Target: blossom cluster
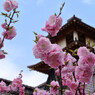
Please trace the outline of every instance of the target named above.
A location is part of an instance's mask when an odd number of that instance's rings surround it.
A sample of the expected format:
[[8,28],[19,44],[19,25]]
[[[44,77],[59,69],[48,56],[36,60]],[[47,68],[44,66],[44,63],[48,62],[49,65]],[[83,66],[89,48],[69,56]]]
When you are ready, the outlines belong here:
[[[14,0],[6,0],[3,5],[5,11],[10,12],[9,14],[5,13],[1,13],[1,14],[10,20],[7,20],[10,22],[8,23],[6,18],[5,21],[3,24],[1,24],[2,29],[3,27],[3,31],[2,34],[3,38],[2,40],[0,36],[0,49],[4,46],[4,39],[8,39],[9,40],[13,39],[16,35],[16,31],[15,27],[10,25],[12,23],[14,23],[18,21],[14,21],[13,16],[14,18],[14,14],[18,14],[16,15],[18,16],[19,11],[16,11],[16,10],[18,7],[18,2]],[[5,93],[6,94],[7,93],[11,95],[13,92],[13,94],[16,93],[20,95],[25,95],[24,89],[26,88],[22,85],[22,74],[20,73],[19,77],[14,79],[13,82],[9,85],[7,84],[3,81],[0,82],[0,93],[4,94]],[[4,50],[0,50],[0,60],[1,59],[5,58],[5,54],[7,54]],[[13,11],[13,13],[11,12],[9,11]]]
[[79,55],[78,66],[76,68],[75,72],[77,73],[75,73],[77,80],[80,80],[78,81],[83,82],[90,83],[91,78],[93,74],[93,69],[95,61],[95,53],[94,55],[91,51],[90,53],[89,50],[85,47],[80,47],[78,50],[78,57]]
[[14,0],[6,0],[4,4],[3,4],[5,11],[9,12],[14,9],[18,8],[18,2],[17,2]]
[[[51,44],[48,38],[46,38],[42,36],[41,36],[36,45],[37,45],[35,50],[35,45],[33,49],[35,57],[40,58],[47,64],[53,68],[56,69],[56,73],[59,77],[59,68],[57,67],[61,66],[61,73],[62,85],[67,87],[70,89],[65,91],[65,95],[74,95],[76,94],[76,90],[78,90],[77,93],[77,95],[84,95],[83,92],[84,82],[85,84],[85,88],[86,86],[86,85],[90,83],[91,78],[93,74],[93,69],[95,62],[95,54],[94,54],[91,52],[85,47],[80,47],[78,50],[77,55],[79,56],[79,60],[78,61],[72,56],[71,55],[71,54],[61,51],[63,50],[56,44]],[[54,95],[58,94],[59,88],[58,80],[57,83],[53,81],[52,81],[50,85],[51,85],[50,88],[50,94],[47,95]],[[33,94],[36,95],[41,95],[39,94]],[[52,85],[56,85],[55,87]],[[46,95],[48,94],[44,94],[42,95]],[[57,89],[54,88],[58,87]],[[43,93],[43,90],[39,90],[42,91]],[[38,89],[37,91],[39,92]],[[61,61],[61,65],[60,63]],[[86,95],[86,91],[85,94]],[[53,56],[50,56],[51,55]]]
[[59,31],[60,27],[61,29],[62,22],[62,18],[59,16],[53,15],[52,14],[46,22],[45,28],[42,28],[42,30],[48,32],[52,37],[56,36]]
[[[89,84],[93,75],[93,69],[95,62],[95,54],[91,52],[90,51],[90,50],[85,47],[84,46],[79,48],[77,51],[77,55],[79,58],[80,59],[75,59],[70,53],[64,52],[60,46],[56,44],[52,44],[49,39],[43,36],[38,34],[37,36],[36,34],[36,44],[33,48],[33,51],[35,58],[40,58],[44,63],[49,65],[50,67],[55,69],[56,71],[57,76],[59,76],[60,77],[62,81],[62,85],[68,88],[66,91],[66,88],[64,94],[67,95],[86,95],[85,89],[87,85],[88,84]],[[49,33],[52,37],[56,36],[60,28],[59,27],[57,31],[57,27],[55,28],[54,28],[57,24],[55,19],[61,18],[54,15],[51,15],[48,21],[46,21],[46,27],[41,29]],[[52,81],[50,85],[50,91],[48,93],[50,94],[41,94],[44,95],[58,95],[60,90],[60,86],[58,82]],[[36,92],[34,92],[34,95],[42,95],[37,93],[41,91],[41,93],[45,91],[43,90],[36,90]],[[61,24],[62,20],[59,21],[60,25],[58,27],[60,26],[61,28]],[[55,87],[53,86],[56,85]],[[61,68],[59,68],[60,66]],[[59,70],[61,69],[61,71]],[[58,89],[55,89],[56,88]]]
[[17,91],[19,95],[25,95],[25,91],[24,93],[25,88],[22,84],[22,74],[20,74],[18,78],[15,78],[11,84],[7,86],[7,84],[5,82],[1,81],[0,84],[0,91],[2,94],[5,93],[11,93],[9,94],[13,93],[17,93]]
[[33,48],[33,52],[35,57],[38,58],[39,58],[47,64],[53,68],[56,68],[63,64],[63,54],[62,49],[59,45],[55,44],[52,44],[48,38],[44,37],[40,37],[40,38],[37,43]]
[[33,95],[58,95],[59,92],[58,87],[59,89],[59,85],[58,81],[55,81],[53,80],[50,85],[50,91],[43,90],[36,88],[35,89],[33,93]]
[[[14,0],[6,0],[3,5],[5,11],[10,12],[10,13],[9,14],[5,13],[1,13],[1,14],[10,20],[7,20],[10,22],[8,23],[6,18],[5,21],[5,22],[1,24],[1,26],[3,29],[3,30],[2,34],[3,38],[0,37],[0,49],[4,46],[4,39],[8,39],[9,40],[13,39],[16,35],[16,30],[14,26],[10,26],[11,23],[14,23],[18,21],[14,21],[13,16],[14,18],[14,14],[17,14],[18,16],[18,11],[15,10],[18,8],[18,2]],[[5,54],[6,54],[8,53],[4,52],[4,50],[0,50],[0,60],[1,59],[5,58]],[[11,13],[12,9],[13,11],[13,13]]]

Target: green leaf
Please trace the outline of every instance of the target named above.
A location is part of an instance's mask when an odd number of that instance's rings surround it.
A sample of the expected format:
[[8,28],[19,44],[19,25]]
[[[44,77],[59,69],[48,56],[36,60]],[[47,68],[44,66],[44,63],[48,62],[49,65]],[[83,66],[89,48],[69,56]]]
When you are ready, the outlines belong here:
[[46,84],[46,86],[50,87],[54,87],[52,85]]
[[16,13],[20,13],[20,11],[16,11]]
[[18,13],[17,15],[17,19],[19,17]]
[[36,43],[38,42],[36,40],[32,40]]
[[7,23],[7,19],[5,19],[5,23]]
[[93,46],[94,48],[95,44],[92,44],[92,48]]
[[12,25],[9,29],[10,32],[13,27]]
[[73,53],[74,53],[74,51],[70,49],[68,50]]
[[57,16],[56,12],[54,15]]
[[88,40],[87,43],[90,47],[90,40]]
[[39,35],[35,32],[32,32],[36,35]]
[[77,66],[77,64],[75,63],[73,63],[73,66]]
[[37,35],[36,37],[36,41],[38,41]]
[[65,65],[67,65],[69,61],[67,61],[66,60]]
[[75,49],[74,52],[75,53],[79,50],[77,49]]
[[59,9],[62,10],[62,7]]
[[36,88],[35,90],[34,88],[34,92],[37,92]]
[[62,92],[65,92],[66,90],[67,89],[63,89]]
[[5,54],[9,54],[3,50],[1,51]]
[[63,8],[65,4],[65,1],[62,5]]
[[9,18],[11,16],[11,12],[10,11]]
[[7,13],[0,12],[2,13],[0,14],[6,17],[7,15]]
[[15,21],[11,22],[14,23],[18,22],[18,20],[17,20]]
[[74,53],[73,55],[76,56],[78,55]]

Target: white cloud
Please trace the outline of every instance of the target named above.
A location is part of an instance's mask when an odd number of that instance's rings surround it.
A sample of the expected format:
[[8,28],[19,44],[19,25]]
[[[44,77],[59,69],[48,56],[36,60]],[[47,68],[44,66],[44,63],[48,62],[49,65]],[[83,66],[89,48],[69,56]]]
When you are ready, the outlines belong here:
[[83,0],[83,2],[88,4],[92,4],[94,0]]
[[18,75],[20,71],[18,67],[14,64],[10,58],[8,58],[0,60],[0,78],[4,78],[6,79],[13,80],[16,76],[17,78],[17,74]]
[[[0,60],[0,78],[5,78],[3,79],[11,80],[11,81],[15,78],[17,78],[19,73],[20,73],[20,68],[18,67],[17,66],[15,63],[13,63],[11,59],[7,58],[6,59]],[[36,86],[37,86],[45,82],[46,81],[48,76],[34,71],[31,71],[27,70],[29,71],[23,70],[23,74],[22,72],[23,77],[22,80],[23,80],[23,84],[35,87]]]
[[[11,82],[14,78],[18,77],[18,75],[22,69],[23,71],[22,76],[23,74],[23,79],[22,79],[24,84],[26,85],[33,86],[33,87],[37,86],[42,83],[46,81],[47,79],[47,75],[44,75],[44,74],[33,71],[29,71],[29,70],[25,65],[21,63],[19,64],[15,62],[18,58],[18,61],[20,57],[21,58],[23,59],[25,57],[26,53],[24,49],[24,48],[14,45],[16,46],[13,45],[10,45],[9,47],[8,43],[6,48],[6,45],[4,50],[8,52],[9,53],[6,57],[5,59],[0,60],[0,78],[5,78],[3,79],[11,80]],[[19,51],[18,49],[19,47]]]

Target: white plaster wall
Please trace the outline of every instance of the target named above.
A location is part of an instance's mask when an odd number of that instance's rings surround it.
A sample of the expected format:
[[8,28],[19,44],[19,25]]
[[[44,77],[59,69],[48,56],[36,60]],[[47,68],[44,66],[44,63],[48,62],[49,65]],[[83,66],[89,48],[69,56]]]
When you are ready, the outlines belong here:
[[56,43],[62,47],[60,48],[65,48],[66,46],[66,38],[61,39],[63,40],[58,41],[58,43]]
[[73,33],[73,39],[75,42],[75,37],[78,41],[78,34],[75,30]]

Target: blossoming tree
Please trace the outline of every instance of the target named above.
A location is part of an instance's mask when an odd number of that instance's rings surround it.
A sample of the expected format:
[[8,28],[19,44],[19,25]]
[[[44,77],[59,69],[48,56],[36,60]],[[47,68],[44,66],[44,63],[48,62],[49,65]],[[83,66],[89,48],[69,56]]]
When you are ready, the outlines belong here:
[[[11,40],[16,36],[16,30],[14,26],[11,26],[12,23],[16,23],[17,21],[18,20],[14,20],[15,13],[16,14],[18,19],[19,14],[18,16],[19,11],[15,10],[18,8],[18,2],[14,0],[6,0],[3,5],[5,11],[9,13],[3,13],[3,12],[0,14],[4,16],[8,19],[5,19],[5,22],[0,26],[4,29],[3,30],[2,34],[3,38],[0,37],[0,59],[1,59],[5,58],[5,54],[8,54],[3,50],[1,50],[4,45],[4,39]],[[18,78],[15,78],[11,84],[7,86],[7,84],[5,82],[1,81],[0,84],[0,93],[4,94],[2,93],[9,95],[15,95],[13,94],[18,95],[18,94],[21,95],[25,95],[24,89],[26,88],[24,86],[23,88],[22,81],[22,74],[20,73]]]
[[[33,93],[33,95],[86,95],[85,87],[90,83],[91,78],[93,74],[93,69],[95,62],[95,54],[90,51],[90,49],[85,48],[87,47],[82,47],[78,48],[77,52],[77,56],[79,56],[79,60],[77,61],[70,53],[64,52],[60,46],[56,44],[52,44],[49,39],[42,35],[34,33],[36,34],[36,41],[35,39],[36,44],[33,48],[33,51],[35,58],[40,58],[44,63],[49,65],[51,68],[55,69],[57,76],[59,76],[59,81],[51,81],[51,83],[46,86],[48,86],[50,87],[50,91],[47,91],[36,88]],[[1,14],[9,19],[9,23],[8,23],[6,18],[5,21],[1,26],[4,30],[3,34],[2,32],[3,39],[0,38],[0,49],[4,46],[4,39],[8,39],[9,40],[13,39],[16,35],[16,30],[14,26],[11,26],[11,24],[17,22],[17,19],[15,22],[13,18],[15,14],[18,16],[19,11],[15,10],[18,8],[18,4],[16,1],[12,0],[6,0],[3,5],[5,10],[6,11],[9,13],[3,13]],[[0,83],[0,92],[2,93],[6,93],[10,95],[14,93],[15,91],[15,95],[25,95],[24,89],[25,89],[22,84],[22,82],[21,77],[22,79],[22,74],[20,73],[18,78],[14,79],[12,83],[13,84],[11,84],[7,86],[2,80]],[[58,15],[51,15],[47,21],[45,27],[41,30],[48,32],[52,37],[56,36],[60,29],[62,24],[61,12],[63,7],[64,7],[64,4],[63,4]],[[0,59],[5,58],[6,51],[5,53],[4,50],[0,50],[0,54]],[[66,86],[66,89],[63,89],[63,86]],[[10,13],[10,11],[13,11],[13,13]],[[91,94],[94,95],[95,95],[95,93]]]

